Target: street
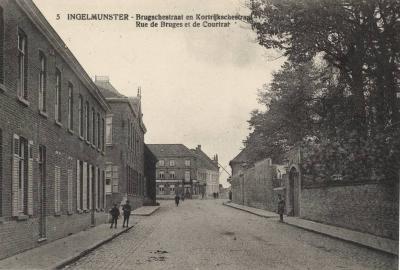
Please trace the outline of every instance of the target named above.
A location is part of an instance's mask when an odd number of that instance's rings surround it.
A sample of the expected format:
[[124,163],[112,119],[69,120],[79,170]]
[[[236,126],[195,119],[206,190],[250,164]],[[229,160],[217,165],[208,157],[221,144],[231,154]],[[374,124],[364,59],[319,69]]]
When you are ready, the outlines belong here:
[[[177,207],[172,201],[161,201],[161,208],[151,216],[145,217],[131,217],[135,225],[131,230],[106,244],[65,268],[69,269],[225,269],[397,269],[397,257],[307,231],[285,224],[279,223],[276,218],[264,218],[231,208],[222,205],[223,200],[186,200]],[[118,226],[123,224],[120,218]]]

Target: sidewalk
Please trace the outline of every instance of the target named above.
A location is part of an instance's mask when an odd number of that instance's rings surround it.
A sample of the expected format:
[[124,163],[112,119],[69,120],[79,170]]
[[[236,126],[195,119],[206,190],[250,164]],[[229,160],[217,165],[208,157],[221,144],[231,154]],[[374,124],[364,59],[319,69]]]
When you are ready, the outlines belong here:
[[151,215],[161,207],[159,206],[143,206],[141,207],[140,207],[131,212],[131,215],[142,216],[149,216]]
[[[382,251],[396,255],[398,255],[398,247],[399,243],[397,241],[372,235],[367,233],[363,233],[351,230],[345,228],[328,225],[303,219],[295,217],[289,217],[285,216],[284,221],[287,224],[311,231],[329,236],[335,238],[354,243],[374,249]],[[262,217],[269,218],[277,218],[280,216],[275,213],[269,211],[246,206],[241,205],[229,202],[222,203],[227,206],[231,207],[257,215]]]
[[122,228],[120,223],[118,229],[110,229],[109,224],[102,224],[81,232],[72,235],[29,250],[16,255],[12,256],[0,261],[0,269],[58,269],[78,259],[91,251],[104,244],[132,228],[133,226],[126,228]]

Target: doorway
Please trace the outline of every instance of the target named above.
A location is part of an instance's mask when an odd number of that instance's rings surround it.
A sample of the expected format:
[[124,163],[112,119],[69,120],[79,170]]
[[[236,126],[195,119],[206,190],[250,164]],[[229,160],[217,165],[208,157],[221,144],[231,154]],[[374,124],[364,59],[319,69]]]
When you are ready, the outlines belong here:
[[40,179],[39,188],[39,236],[40,239],[45,239],[46,237],[46,198],[47,194],[46,179],[46,147],[40,144],[39,149],[39,174]]
[[290,171],[289,176],[289,197],[290,203],[289,201],[290,207],[290,215],[295,216],[299,216],[300,212],[299,202],[300,186],[299,177],[299,173],[297,169],[293,167]]

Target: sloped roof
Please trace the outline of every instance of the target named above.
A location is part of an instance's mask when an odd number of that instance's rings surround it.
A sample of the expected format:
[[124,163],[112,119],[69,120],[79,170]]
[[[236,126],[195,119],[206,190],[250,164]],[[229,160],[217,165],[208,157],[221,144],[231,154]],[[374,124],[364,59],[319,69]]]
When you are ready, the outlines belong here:
[[218,165],[217,165],[200,149],[192,149],[192,152],[196,155],[198,164],[198,168],[202,168],[210,170],[218,170]]
[[233,159],[229,162],[229,164],[234,163],[243,163],[251,161],[249,157],[250,151],[247,147],[243,149],[242,149],[240,153]]
[[147,144],[147,145],[152,152],[159,158],[160,157],[167,157],[165,156],[171,157],[194,156],[192,152],[185,146],[182,144]]
[[96,77],[95,83],[105,98],[125,98],[127,97],[119,93],[117,89],[107,80],[97,80],[97,78]]

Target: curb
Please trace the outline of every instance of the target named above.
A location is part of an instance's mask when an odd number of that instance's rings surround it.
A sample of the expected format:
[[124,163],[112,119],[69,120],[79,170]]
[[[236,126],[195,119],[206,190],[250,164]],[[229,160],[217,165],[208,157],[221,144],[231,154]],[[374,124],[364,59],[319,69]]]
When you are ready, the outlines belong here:
[[249,213],[250,213],[257,216],[265,218],[274,218],[279,217],[278,215],[274,216],[270,216],[262,215],[255,213],[249,210],[244,209],[235,207],[235,206],[230,205],[224,202],[222,204],[225,206],[233,208],[239,210]]
[[117,233],[113,234],[113,235],[90,246],[83,251],[64,260],[49,268],[52,269],[61,269],[75,262],[81,258],[85,256],[101,246],[111,241],[122,234],[129,231],[130,229],[134,227],[133,225]]
[[130,214],[133,216],[150,216],[160,209],[160,206],[156,208],[151,212],[147,214]]
[[[398,256],[398,255],[399,254],[394,251],[389,250],[364,244],[360,242],[354,241],[356,240],[347,239],[337,236],[323,232],[310,228],[304,227],[293,223],[285,222],[284,220],[283,224],[288,225],[308,231],[322,235],[328,236],[328,237],[346,242],[360,246],[377,251],[387,254]],[[264,216],[253,212],[249,210],[238,208],[234,206],[228,204],[224,202],[223,205],[226,206],[239,210],[253,214],[260,217],[267,218],[271,218],[273,217]]]

